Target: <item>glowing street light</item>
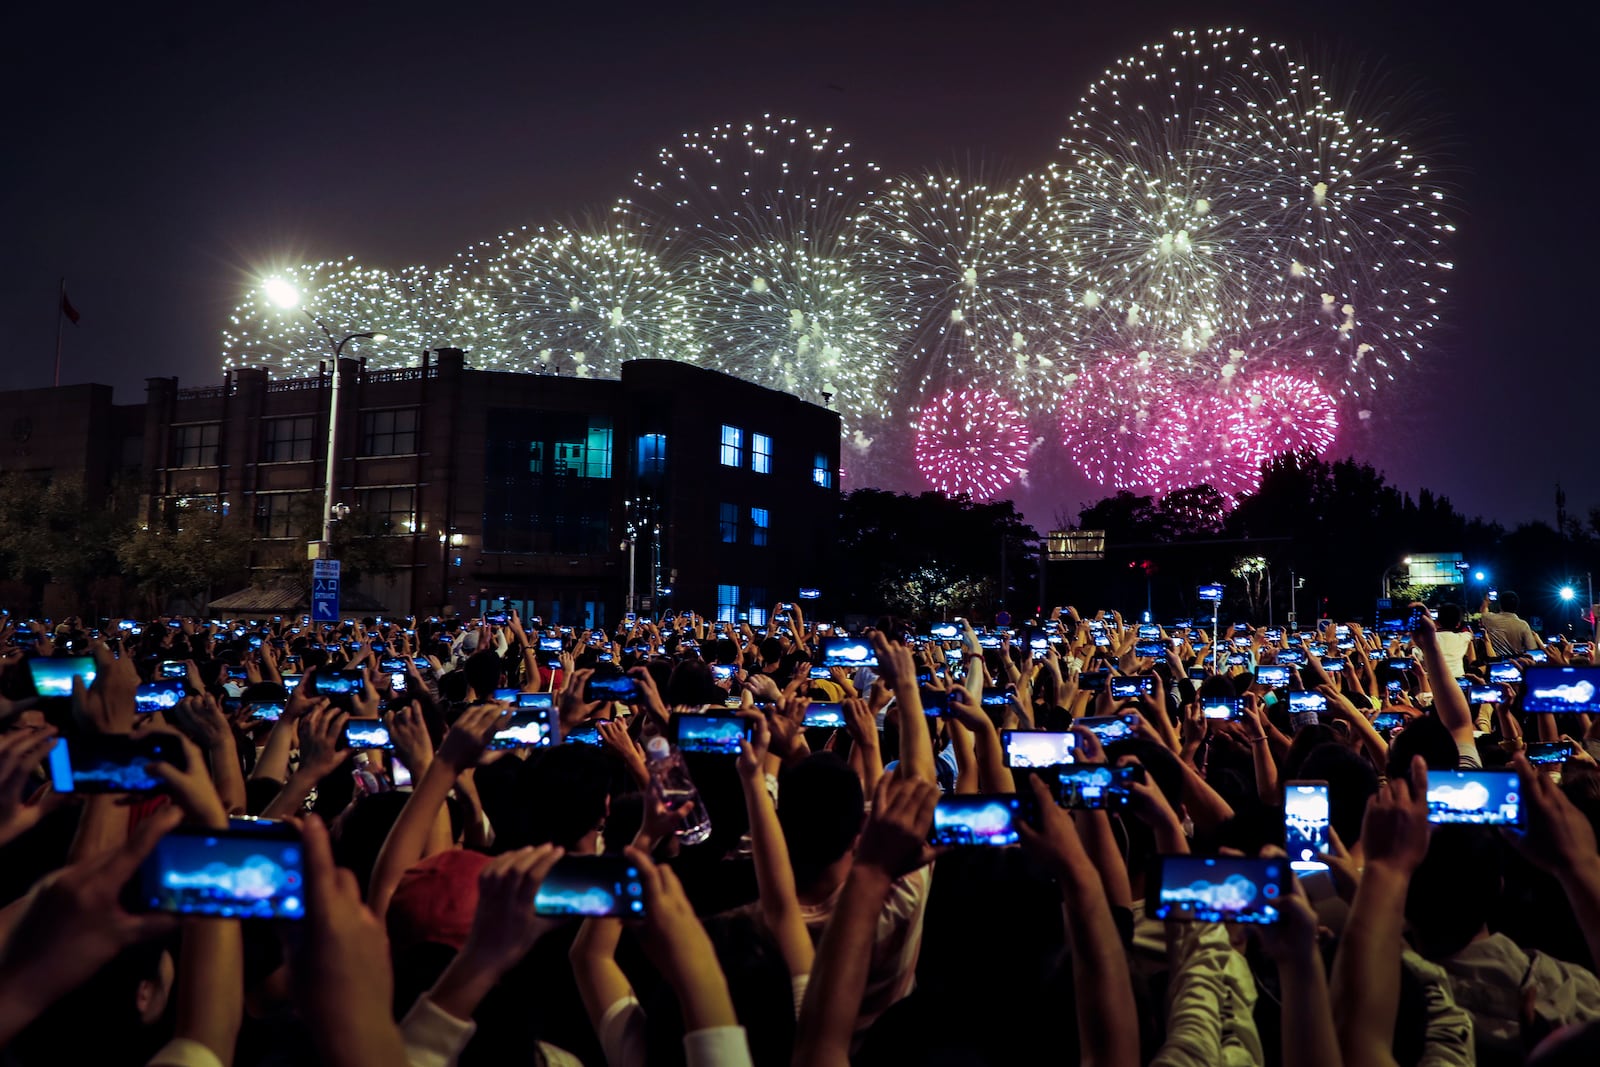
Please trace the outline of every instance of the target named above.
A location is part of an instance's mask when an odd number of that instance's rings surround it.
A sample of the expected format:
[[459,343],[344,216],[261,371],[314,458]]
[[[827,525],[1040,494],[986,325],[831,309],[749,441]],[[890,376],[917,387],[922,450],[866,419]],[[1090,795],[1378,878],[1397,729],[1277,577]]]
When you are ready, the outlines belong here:
[[286,310],[298,307],[301,301],[301,295],[298,289],[292,284],[280,277],[275,276],[264,280],[262,287],[263,291],[270,301],[277,306]]
[[1486,572],[1480,569],[1473,572],[1473,579],[1478,582],[1484,582],[1487,578]]
[[1564,585],[1559,589],[1558,594],[1560,598],[1563,602],[1572,602],[1576,596],[1576,590],[1570,585]]

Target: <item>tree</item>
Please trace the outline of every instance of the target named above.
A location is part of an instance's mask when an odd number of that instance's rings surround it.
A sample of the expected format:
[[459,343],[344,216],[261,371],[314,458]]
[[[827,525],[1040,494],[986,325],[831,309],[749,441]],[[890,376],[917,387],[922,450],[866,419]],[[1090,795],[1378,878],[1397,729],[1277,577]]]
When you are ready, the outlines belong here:
[[[398,568],[395,556],[398,540],[389,522],[357,508],[332,524],[331,534],[334,557],[340,561],[342,581],[352,586],[363,578],[385,578],[393,576]],[[304,546],[322,538],[322,495],[315,493],[299,494],[291,506],[289,524],[294,535],[291,548],[264,557],[259,573],[262,578],[290,576],[301,578],[309,585],[313,568]]]
[[138,527],[125,534],[116,546],[116,559],[149,615],[160,614],[172,600],[205,600],[217,584],[239,577],[247,570],[251,537],[249,529],[240,521],[223,517],[210,509],[186,509],[169,528],[159,525]]
[[70,587],[78,604],[84,603],[95,581],[117,573],[116,544],[129,525],[132,512],[131,497],[124,491],[113,491],[102,498],[89,495],[79,479],[46,479],[24,472],[10,472],[0,476],[0,577],[16,583],[11,589],[28,588],[28,597],[36,604],[45,583],[54,582]]

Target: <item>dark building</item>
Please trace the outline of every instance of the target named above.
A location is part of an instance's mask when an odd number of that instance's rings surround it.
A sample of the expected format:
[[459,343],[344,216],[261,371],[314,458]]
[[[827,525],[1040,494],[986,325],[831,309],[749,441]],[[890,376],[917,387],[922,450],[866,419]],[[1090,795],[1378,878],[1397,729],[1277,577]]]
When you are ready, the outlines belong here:
[[[823,586],[838,514],[839,416],[828,409],[706,369],[669,361],[630,361],[618,381],[471,370],[458,350],[442,349],[418,368],[372,370],[343,359],[334,503],[351,527],[379,537],[396,567],[394,578],[365,580],[361,589],[398,614],[478,613],[489,606],[574,624],[614,622],[629,593],[629,560],[641,610],[668,603],[733,618],[748,611],[759,621],[775,601],[794,599],[799,588]],[[145,405],[113,406],[109,388],[95,385],[0,395],[0,425],[11,425],[13,441],[2,468],[73,474],[96,486],[137,470],[146,521],[179,524],[191,508],[247,517],[254,527],[254,566],[304,553],[319,534],[331,377],[273,380],[262,369],[232,369],[220,386],[183,389],[171,378],[150,378]]]

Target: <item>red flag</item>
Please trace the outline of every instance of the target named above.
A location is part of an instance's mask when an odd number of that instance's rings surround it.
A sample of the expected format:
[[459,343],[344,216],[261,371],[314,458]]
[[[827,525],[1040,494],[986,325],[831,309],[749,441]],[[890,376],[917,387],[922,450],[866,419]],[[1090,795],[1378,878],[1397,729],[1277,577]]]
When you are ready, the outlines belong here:
[[80,318],[80,314],[70,301],[64,289],[61,296],[61,305],[60,312],[75,326],[79,324]]

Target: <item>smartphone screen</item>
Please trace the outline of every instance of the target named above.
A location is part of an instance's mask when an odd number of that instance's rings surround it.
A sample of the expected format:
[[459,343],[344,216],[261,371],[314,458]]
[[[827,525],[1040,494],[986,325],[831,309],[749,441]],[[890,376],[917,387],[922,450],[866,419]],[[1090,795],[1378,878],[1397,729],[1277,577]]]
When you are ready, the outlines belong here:
[[41,697],[71,697],[73,689],[72,682],[74,677],[82,678],[85,689],[93,684],[96,674],[93,658],[86,656],[70,656],[68,657],[44,658],[35,657],[28,660],[29,669],[37,695]]
[[172,709],[187,694],[186,682],[174,680],[146,682],[138,686],[135,691],[135,709],[137,714],[148,714]]
[[1109,683],[1111,696],[1116,699],[1135,699],[1153,692],[1153,678],[1148,675],[1131,677],[1111,677]]
[[1014,768],[1037,768],[1073,763],[1076,738],[1071,732],[1058,731],[1029,731],[1005,730],[1000,734],[1008,766]]
[[1092,810],[1119,809],[1127,805],[1131,792],[1130,783],[1145,781],[1144,767],[1135,764],[1113,767],[1102,764],[1082,764],[1057,768],[1056,800],[1063,808]]
[[1017,827],[1020,821],[1021,802],[1016,795],[967,794],[945,796],[936,803],[930,841],[935,846],[967,847],[972,846],[1001,847],[1020,843]]
[[535,900],[535,914],[549,916],[624,917],[638,918],[645,914],[643,891],[638,869],[624,857],[567,855],[556,862],[538,888]]
[[1077,720],[1076,725],[1084,726],[1094,732],[1103,745],[1122,740],[1131,740],[1137,737],[1138,716],[1133,714],[1119,716],[1085,717]]
[[1390,731],[1404,727],[1407,716],[1400,712],[1381,712],[1374,716],[1373,723],[1374,728],[1380,731]]
[[741,742],[747,738],[751,724],[739,716],[707,715],[677,715],[673,720],[677,728],[677,745],[680,751],[730,755],[740,755]]
[[140,737],[110,734],[84,734],[69,738],[59,738],[51,749],[48,760],[52,786],[56,792],[105,793],[146,793],[161,790],[166,784],[152,765],[163,761],[181,769],[187,765],[180,741],[166,734],[151,734]]
[[1537,713],[1582,712],[1593,714],[1600,711],[1600,666],[1532,666],[1527,672],[1523,692],[1523,711]]
[[1148,908],[1152,918],[1168,921],[1271,924],[1280,918],[1279,902],[1289,890],[1290,867],[1281,860],[1237,857],[1214,857],[1168,855],[1159,858],[1159,868]]
[[161,839],[139,869],[140,900],[148,910],[181,914],[247,919],[299,919],[305,916],[303,850],[297,833],[289,826],[275,822],[237,822],[225,831],[180,826]]
[[1427,776],[1427,798],[1430,822],[1437,824],[1500,825],[1517,825],[1521,822],[1520,783],[1514,771],[1507,769],[1483,770],[1430,770]]
[[286,709],[283,702],[255,702],[245,705],[250,721],[266,721],[275,722],[279,720]]
[[1515,662],[1504,661],[1488,664],[1488,678],[1490,682],[1516,684],[1522,680],[1522,671]]
[[364,681],[364,673],[360,671],[342,671],[332,672],[319,669],[313,673],[314,692],[318,695],[347,695],[361,691]]
[[564,645],[563,640],[559,637],[542,637],[538,639],[538,650],[542,652],[562,652]]
[[1290,858],[1290,867],[1297,872],[1325,871],[1327,865],[1315,858],[1331,849],[1329,826],[1330,812],[1327,782],[1318,781],[1286,782],[1284,819],[1285,833],[1285,850]]
[[1202,697],[1200,702],[1202,715],[1206,718],[1217,720],[1236,720],[1240,717],[1241,701],[1236,697]]
[[534,708],[547,709],[554,709],[554,693],[539,693],[517,692],[514,701],[515,707],[521,709]]
[[1290,673],[1288,665],[1258,665],[1255,676],[1257,684],[1271,688],[1289,685],[1290,679]]
[[1328,673],[1341,673],[1345,671],[1347,664],[1343,658],[1328,657],[1321,659],[1321,665],[1323,670]]
[[1327,697],[1323,693],[1308,691],[1297,691],[1288,693],[1288,705],[1291,713],[1317,712],[1326,712],[1328,707]]
[[865,666],[878,666],[878,661],[870,643],[864,638],[840,637],[829,637],[822,641],[823,665],[829,667],[855,668]]
[[585,744],[596,747],[602,746],[604,742],[597,725],[591,723],[568,732],[562,739],[564,743],[574,743]]
[[842,704],[835,702],[812,702],[806,708],[803,726],[821,728],[843,728],[846,724]]
[[597,674],[588,679],[584,686],[583,701],[590,703],[610,701],[629,703],[640,699],[640,690],[637,680],[630,675],[620,674],[603,677]]
[[344,733],[347,748],[353,750],[392,750],[394,746],[387,727],[377,720],[365,719],[361,720],[347,720]]
[[494,750],[548,746],[554,741],[550,719],[552,710],[548,707],[517,707],[504,726],[493,735],[487,748]]
[[1502,704],[1504,697],[1503,690],[1497,685],[1470,685],[1467,691],[1469,702],[1473,704]]
[[158,669],[158,677],[165,679],[184,679],[187,675],[187,663],[180,661],[162,661]]
[[1571,742],[1559,741],[1557,742],[1534,742],[1526,745],[1525,754],[1529,762],[1536,765],[1561,765],[1576,753]]
[[738,669],[737,665],[727,664],[715,664],[711,667],[713,678],[718,681],[725,681],[733,679]]
[[920,697],[925,717],[937,717],[945,715],[948,710],[950,695],[950,690],[924,687],[920,691]]

